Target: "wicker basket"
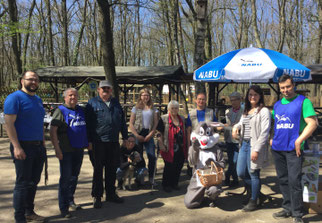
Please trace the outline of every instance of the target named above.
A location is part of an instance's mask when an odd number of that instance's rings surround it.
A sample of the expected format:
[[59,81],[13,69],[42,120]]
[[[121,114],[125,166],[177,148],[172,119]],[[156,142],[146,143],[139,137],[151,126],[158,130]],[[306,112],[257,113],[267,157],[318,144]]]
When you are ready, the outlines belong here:
[[200,181],[203,186],[208,187],[212,186],[219,185],[222,183],[223,175],[223,170],[221,167],[217,167],[214,162],[211,162],[211,167],[210,169],[202,170],[200,169],[196,170],[196,172],[200,180]]

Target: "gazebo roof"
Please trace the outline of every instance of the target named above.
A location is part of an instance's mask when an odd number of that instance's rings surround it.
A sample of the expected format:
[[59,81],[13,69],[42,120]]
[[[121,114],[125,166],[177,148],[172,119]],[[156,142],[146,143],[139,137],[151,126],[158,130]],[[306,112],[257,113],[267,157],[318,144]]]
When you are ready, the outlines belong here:
[[310,65],[305,66],[311,70],[312,81],[310,82],[317,83],[322,83],[322,64],[314,64]]
[[[153,66],[149,67],[127,66],[116,66],[116,72],[117,80],[119,84],[141,84],[164,83],[164,84],[171,83],[178,83],[192,80],[191,76],[186,75],[183,70],[182,66]],[[59,83],[64,83],[68,82],[75,83],[80,83],[86,80],[98,80],[105,79],[105,74],[103,66],[52,66],[37,69],[36,71],[40,77],[42,82],[50,82],[54,83],[56,81]]]

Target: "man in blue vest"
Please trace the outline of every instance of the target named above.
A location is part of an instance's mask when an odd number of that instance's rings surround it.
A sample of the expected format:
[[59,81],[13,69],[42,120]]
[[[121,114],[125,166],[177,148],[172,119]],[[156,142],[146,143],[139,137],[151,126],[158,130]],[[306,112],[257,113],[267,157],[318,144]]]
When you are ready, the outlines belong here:
[[36,214],[34,211],[34,200],[46,156],[43,126],[45,113],[41,99],[35,94],[39,86],[39,77],[34,71],[27,71],[22,75],[21,82],[21,89],[9,95],[4,102],[4,109],[6,128],[11,144],[10,145],[10,149],[14,162],[16,173],[16,178],[15,187],[13,193],[13,206],[15,210],[14,216],[16,222],[36,221],[43,222],[45,218]]
[[100,82],[97,90],[99,95],[89,100],[86,109],[86,120],[88,132],[89,144],[89,148],[93,150],[93,161],[94,171],[92,185],[92,190],[93,204],[94,208],[102,208],[101,198],[103,195],[104,190],[103,183],[103,168],[105,168],[105,181],[106,201],[118,203],[124,202],[124,200],[117,195],[115,191],[116,171],[120,161],[120,156],[119,133],[121,133],[125,144],[128,137],[128,131],[123,110],[118,100],[112,96],[112,86],[110,82],[106,80]]
[[275,120],[274,129],[274,135],[271,142],[272,146],[272,152],[275,163],[277,176],[279,180],[280,188],[283,197],[282,210],[272,215],[275,219],[293,217],[293,222],[299,223],[303,222],[302,218],[303,214],[303,204],[301,180],[304,142],[313,133],[317,126],[316,115],[311,101],[303,96],[295,93],[295,85],[291,76],[287,75],[282,75],[279,80],[279,88],[284,97],[282,99],[275,103],[272,113],[273,119]]
[[74,88],[67,88],[63,94],[65,103],[61,105],[55,110],[51,124],[50,134],[52,143],[53,143],[56,155],[60,163],[60,170],[59,191],[58,195],[59,205],[62,217],[67,218],[71,217],[69,210],[77,210],[81,208],[80,206],[75,204],[74,199],[74,194],[77,186],[78,178],[83,160],[84,148],[89,146],[88,145],[84,109],[77,105],[78,101],[78,91]]

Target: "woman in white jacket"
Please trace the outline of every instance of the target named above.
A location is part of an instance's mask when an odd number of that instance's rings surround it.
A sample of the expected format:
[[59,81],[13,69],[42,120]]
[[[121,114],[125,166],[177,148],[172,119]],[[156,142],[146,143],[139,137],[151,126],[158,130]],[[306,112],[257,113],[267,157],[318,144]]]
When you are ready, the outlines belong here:
[[264,97],[262,89],[257,85],[253,85],[248,89],[245,100],[245,106],[244,113],[239,122],[233,128],[232,135],[235,139],[240,132],[240,137],[241,147],[239,153],[237,164],[237,173],[240,178],[244,180],[246,188],[251,188],[251,196],[249,202],[243,209],[243,211],[252,211],[257,209],[257,200],[260,194],[261,185],[260,176],[260,169],[265,166],[268,159],[268,144],[271,121],[271,116],[268,108],[264,107]]

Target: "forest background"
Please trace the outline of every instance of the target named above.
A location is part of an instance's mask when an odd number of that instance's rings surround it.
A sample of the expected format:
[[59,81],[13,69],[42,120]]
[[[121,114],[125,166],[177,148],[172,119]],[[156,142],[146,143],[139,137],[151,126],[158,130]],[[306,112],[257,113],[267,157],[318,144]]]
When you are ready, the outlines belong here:
[[[104,66],[107,77],[115,78],[115,66],[151,66],[182,65],[186,73],[191,73],[195,69],[213,58],[230,51],[251,46],[270,49],[283,53],[304,64],[322,64],[322,0],[184,0],[5,0],[0,0],[0,85],[2,100],[12,88],[16,89],[16,84],[23,71],[48,66]],[[320,97],[321,90],[320,86],[310,85],[311,97]],[[226,91],[236,90],[238,86],[234,85]],[[320,102],[316,98],[315,104],[320,107]]]

